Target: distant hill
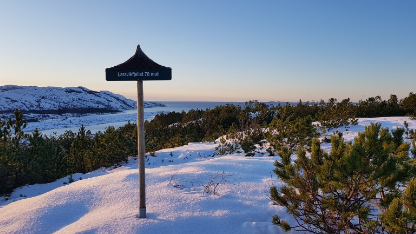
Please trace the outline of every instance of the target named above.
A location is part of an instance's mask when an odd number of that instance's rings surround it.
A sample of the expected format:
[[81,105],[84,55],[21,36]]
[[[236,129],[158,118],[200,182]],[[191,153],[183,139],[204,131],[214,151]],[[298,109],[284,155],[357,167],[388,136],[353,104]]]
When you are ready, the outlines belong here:
[[[136,101],[126,98],[121,95],[106,91],[94,91],[84,87],[66,87],[68,88],[54,87],[20,86],[13,85],[7,85],[3,86],[0,86],[0,113],[8,113],[12,112],[16,109],[26,113],[51,114],[76,113],[117,112],[136,108]],[[164,106],[163,104],[151,102],[145,102],[144,104],[145,108],[159,106]]]

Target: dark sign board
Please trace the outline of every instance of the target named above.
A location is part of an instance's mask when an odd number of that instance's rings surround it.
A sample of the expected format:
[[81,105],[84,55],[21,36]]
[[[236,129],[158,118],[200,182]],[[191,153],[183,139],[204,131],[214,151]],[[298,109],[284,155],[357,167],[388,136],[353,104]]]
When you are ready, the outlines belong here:
[[172,75],[172,71],[171,69],[168,69],[164,70],[106,70],[106,80],[109,81],[127,81],[148,80],[171,80]]
[[138,44],[136,52],[132,57],[125,62],[116,66],[109,68],[105,68],[106,74],[106,81],[127,81],[150,80],[172,80],[172,69],[158,64],[145,55]]

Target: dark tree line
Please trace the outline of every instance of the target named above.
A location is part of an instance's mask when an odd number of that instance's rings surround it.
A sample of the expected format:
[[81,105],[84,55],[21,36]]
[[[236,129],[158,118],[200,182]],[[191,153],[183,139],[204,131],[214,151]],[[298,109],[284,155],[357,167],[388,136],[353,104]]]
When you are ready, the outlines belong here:
[[49,136],[43,135],[36,129],[30,134],[24,133],[25,124],[21,112],[15,111],[15,118],[6,120],[0,122],[0,195],[6,195],[12,192],[16,188],[28,184],[43,183],[47,183],[74,173],[86,173],[104,167],[109,167],[120,163],[127,160],[128,156],[137,154],[137,148],[133,147],[135,145],[136,139],[131,130],[134,125],[129,123],[118,129],[111,127],[107,128],[104,132],[99,132],[93,135],[82,126],[77,133],[71,131],[67,131],[63,134],[58,136],[54,135]]
[[[357,117],[363,117],[416,115],[416,94],[410,93],[408,97],[400,100],[393,94],[388,101],[381,100],[379,96],[355,103],[346,98],[340,102],[333,98],[327,101],[313,102],[305,102],[299,101],[298,105],[271,106],[255,101],[246,102],[243,106],[229,104],[205,110],[191,110],[187,112],[175,112],[158,114],[153,120],[145,122],[146,152],[153,152],[164,148],[181,146],[191,142],[212,141],[224,135],[234,135],[238,132],[245,132],[245,137],[240,141],[247,151],[266,137],[272,145],[271,154],[281,151],[282,144],[280,140],[284,139],[291,144],[290,150],[294,151],[299,145],[309,141],[317,134],[311,126],[313,121],[319,121],[326,128],[335,128],[343,125],[354,124]],[[14,119],[0,120],[0,194],[9,194],[16,188],[27,184],[42,183],[47,183],[74,173],[86,173],[102,167],[109,167],[127,160],[129,156],[137,156],[137,129],[135,123],[129,123],[117,129],[110,127],[103,132],[92,134],[81,126],[78,132],[68,131],[61,135],[44,136],[37,130],[31,133],[24,133],[25,124],[22,113],[16,110]],[[271,136],[270,131],[281,131],[285,136]],[[300,132],[306,129],[308,134],[295,136],[296,132]],[[290,125],[293,120],[296,124],[290,129],[286,129],[284,125]],[[263,131],[269,129],[269,133]]]
[[218,106],[212,109],[202,110],[191,110],[188,112],[173,112],[166,114],[159,114],[151,121],[145,121],[146,147],[146,151],[155,151],[163,148],[174,147],[184,145],[190,142],[213,141],[221,136],[226,134],[230,131],[244,131],[250,129],[267,126],[275,116],[275,111],[267,106],[266,104],[255,101],[251,101],[246,103],[244,107],[236,105],[229,104],[222,106]]

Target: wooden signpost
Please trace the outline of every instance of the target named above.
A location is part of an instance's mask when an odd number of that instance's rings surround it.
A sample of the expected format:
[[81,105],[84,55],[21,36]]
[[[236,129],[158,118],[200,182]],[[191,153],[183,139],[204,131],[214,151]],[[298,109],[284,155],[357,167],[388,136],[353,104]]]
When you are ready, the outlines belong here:
[[113,67],[105,69],[107,81],[137,81],[137,123],[138,139],[139,187],[139,218],[146,218],[145,174],[145,165],[144,161],[145,151],[144,115],[143,94],[143,80],[172,80],[172,69],[158,64],[144,54],[139,45],[138,44],[136,52],[130,59],[123,63]]

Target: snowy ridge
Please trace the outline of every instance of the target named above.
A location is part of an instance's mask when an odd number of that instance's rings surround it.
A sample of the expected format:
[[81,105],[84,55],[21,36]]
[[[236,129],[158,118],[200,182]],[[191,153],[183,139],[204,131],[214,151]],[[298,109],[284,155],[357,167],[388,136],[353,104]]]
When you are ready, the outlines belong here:
[[[0,86],[0,112],[6,113],[18,109],[25,112],[40,113],[52,113],[56,114],[69,113],[82,113],[105,112],[117,112],[125,110],[136,109],[136,101],[129,99],[117,94],[107,91],[103,91],[97,92],[84,87],[68,87],[64,88],[58,87],[17,86],[15,85],[6,85],[4,86]],[[156,106],[163,106],[162,104],[150,102],[145,102],[145,108]]]

